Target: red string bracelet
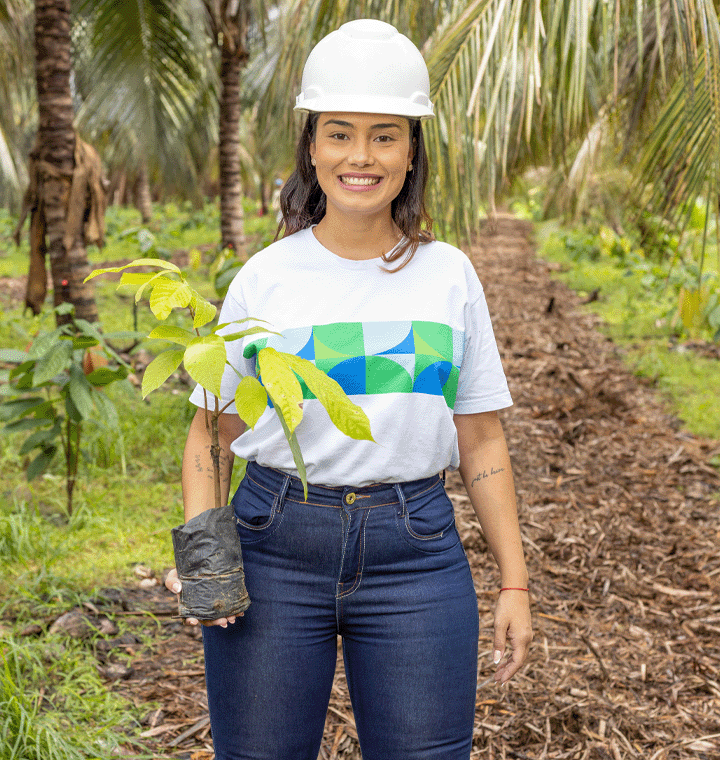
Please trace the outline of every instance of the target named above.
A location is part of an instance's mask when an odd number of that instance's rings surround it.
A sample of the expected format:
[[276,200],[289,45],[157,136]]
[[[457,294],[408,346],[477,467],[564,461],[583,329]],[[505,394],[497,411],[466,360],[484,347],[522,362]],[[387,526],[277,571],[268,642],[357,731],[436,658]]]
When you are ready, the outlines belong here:
[[508,587],[504,587],[500,589],[500,592],[508,590],[513,590],[520,591],[529,592],[529,588]]

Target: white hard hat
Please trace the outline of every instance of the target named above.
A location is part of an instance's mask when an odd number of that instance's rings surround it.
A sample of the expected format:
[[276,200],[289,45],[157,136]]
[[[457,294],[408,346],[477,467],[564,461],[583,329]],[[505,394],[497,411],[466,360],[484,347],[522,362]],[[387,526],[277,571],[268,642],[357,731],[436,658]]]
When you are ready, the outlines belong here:
[[390,114],[424,119],[434,117],[433,106],[429,98],[429,75],[424,59],[415,45],[391,25],[375,19],[362,19],[346,23],[322,39],[311,52],[304,67],[301,92],[296,99],[295,111],[326,112],[330,111]]

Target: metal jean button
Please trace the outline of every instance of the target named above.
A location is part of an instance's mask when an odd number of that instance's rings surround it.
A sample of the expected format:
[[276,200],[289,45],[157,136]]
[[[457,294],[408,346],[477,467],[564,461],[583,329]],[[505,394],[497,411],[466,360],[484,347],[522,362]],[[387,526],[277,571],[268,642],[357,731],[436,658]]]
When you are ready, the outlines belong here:
[[351,492],[345,495],[345,502],[347,505],[351,505],[355,502],[356,498],[357,498],[355,492]]

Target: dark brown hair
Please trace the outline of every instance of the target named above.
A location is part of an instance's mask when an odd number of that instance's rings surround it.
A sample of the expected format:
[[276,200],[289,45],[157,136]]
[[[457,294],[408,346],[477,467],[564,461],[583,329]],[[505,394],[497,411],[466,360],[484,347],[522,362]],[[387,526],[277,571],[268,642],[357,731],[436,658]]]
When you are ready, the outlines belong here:
[[[420,120],[409,118],[412,143],[415,149],[413,160],[413,170],[407,174],[403,187],[398,195],[392,202],[391,211],[393,219],[405,237],[398,246],[382,257],[385,263],[392,263],[405,257],[401,264],[390,271],[398,271],[410,262],[420,244],[435,240],[432,230],[432,220],[426,210],[424,197],[429,170],[429,164]],[[326,197],[318,182],[315,170],[311,163],[310,146],[314,142],[319,113],[309,113],[296,147],[296,167],[285,184],[280,195],[280,205],[282,218],[275,238],[285,237],[320,222],[326,212]]]

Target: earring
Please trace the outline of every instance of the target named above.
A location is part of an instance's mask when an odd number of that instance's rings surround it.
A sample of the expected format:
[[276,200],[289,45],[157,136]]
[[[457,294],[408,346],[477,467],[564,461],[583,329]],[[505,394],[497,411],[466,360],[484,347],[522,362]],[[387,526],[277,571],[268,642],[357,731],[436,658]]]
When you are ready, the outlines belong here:
[[312,166],[316,166],[316,161],[314,157],[312,157],[311,160],[311,164]]
[[410,172],[413,170],[413,165],[411,162],[408,166],[407,171]]

